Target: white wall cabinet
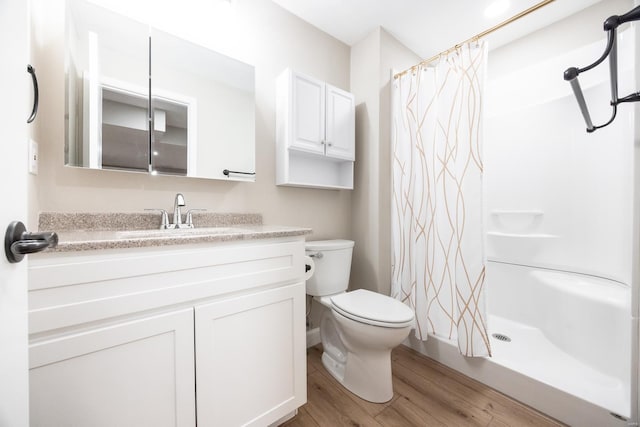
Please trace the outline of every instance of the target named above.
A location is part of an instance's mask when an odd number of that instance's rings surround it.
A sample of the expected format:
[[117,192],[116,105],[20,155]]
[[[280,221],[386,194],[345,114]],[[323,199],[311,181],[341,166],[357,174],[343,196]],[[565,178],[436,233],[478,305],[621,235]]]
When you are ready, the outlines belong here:
[[355,161],[355,107],[353,94],[327,84],[326,87],[326,107],[325,154],[329,157],[349,161]]
[[355,158],[355,107],[354,96],[350,93],[309,76],[287,69],[279,76],[277,84],[277,123],[276,166],[277,170],[276,183],[281,185],[341,189],[353,189],[353,170]]
[[285,92],[289,88],[291,99],[291,137],[287,144],[288,149],[296,150],[321,155],[325,155],[325,119],[326,107],[325,96],[326,86],[324,82],[295,72],[290,71],[281,78],[279,89],[283,86],[291,86],[287,88],[282,88]]
[[155,426],[263,426],[276,422],[306,402],[306,365],[304,275],[304,238],[296,236],[278,239],[166,247],[41,254],[31,258],[29,269],[30,371],[30,409],[32,425]]

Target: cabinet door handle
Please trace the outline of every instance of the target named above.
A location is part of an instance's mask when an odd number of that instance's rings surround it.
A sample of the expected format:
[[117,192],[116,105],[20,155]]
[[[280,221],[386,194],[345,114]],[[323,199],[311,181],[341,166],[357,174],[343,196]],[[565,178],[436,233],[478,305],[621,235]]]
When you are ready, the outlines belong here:
[[331,142],[327,142],[327,146],[331,147],[332,145],[332,143]]
[[253,172],[233,171],[233,170],[224,169],[223,172],[224,175],[228,177],[232,174],[251,175],[257,175],[255,174],[257,173]]

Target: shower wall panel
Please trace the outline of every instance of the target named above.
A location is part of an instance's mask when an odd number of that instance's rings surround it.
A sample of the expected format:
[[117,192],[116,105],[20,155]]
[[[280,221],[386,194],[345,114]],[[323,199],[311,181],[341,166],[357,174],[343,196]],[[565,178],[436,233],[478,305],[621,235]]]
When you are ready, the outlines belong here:
[[[615,123],[589,135],[569,85],[562,78],[563,70],[570,66],[584,66],[602,53],[605,44],[598,42],[492,80],[490,75],[487,89],[484,179],[486,251],[489,260],[578,272],[607,278],[631,285],[631,272],[634,108],[629,104],[620,106]],[[580,77],[594,123],[607,122],[611,110],[608,68],[606,63]],[[635,79],[633,27],[619,34],[619,67],[620,95],[635,92]]]

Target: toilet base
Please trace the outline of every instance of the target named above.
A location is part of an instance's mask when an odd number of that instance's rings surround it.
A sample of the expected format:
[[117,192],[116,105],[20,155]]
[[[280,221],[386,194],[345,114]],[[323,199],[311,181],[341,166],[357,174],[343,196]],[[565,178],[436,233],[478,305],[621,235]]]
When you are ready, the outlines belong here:
[[367,355],[367,362],[364,361],[352,353],[348,354],[346,364],[338,362],[327,352],[323,352],[322,359],[323,366],[336,380],[348,390],[357,396],[372,403],[384,403],[389,401],[393,398],[393,394],[390,350]]
[[342,384],[344,380],[344,370],[345,366],[337,361],[327,352],[323,352],[321,359],[322,363],[325,368],[336,380]]
[[324,349],[322,357],[323,365],[327,370],[337,381],[351,392],[363,399],[375,403],[383,403],[393,399],[391,360],[391,350],[402,342],[408,335],[411,327],[395,328],[384,328],[361,323],[347,318],[332,310],[323,315],[320,328],[322,342]]

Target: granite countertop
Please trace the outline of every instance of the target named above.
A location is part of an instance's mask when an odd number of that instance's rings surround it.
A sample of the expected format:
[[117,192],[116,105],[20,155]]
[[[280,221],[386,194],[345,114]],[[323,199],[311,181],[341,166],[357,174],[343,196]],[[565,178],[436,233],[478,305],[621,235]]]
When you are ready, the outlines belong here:
[[271,226],[262,224],[262,216],[258,214],[239,214],[193,213],[193,220],[196,229],[160,230],[160,215],[151,213],[107,213],[58,213],[46,212],[39,215],[39,231],[56,231],[59,240],[57,248],[46,250],[52,252],[82,251],[91,250],[146,247],[201,243],[234,241],[306,235],[311,233],[311,229],[302,227]]

